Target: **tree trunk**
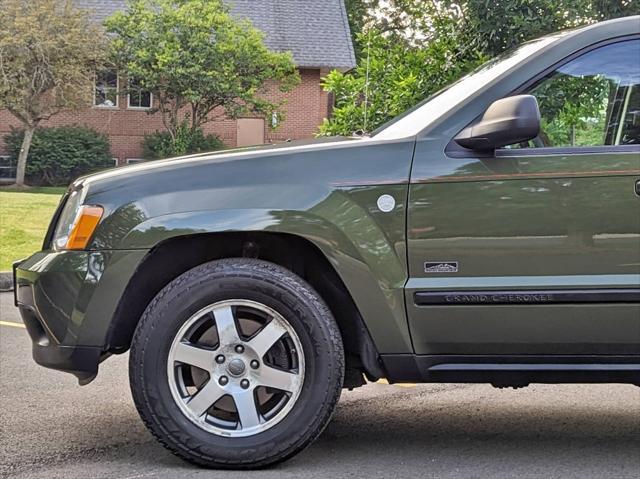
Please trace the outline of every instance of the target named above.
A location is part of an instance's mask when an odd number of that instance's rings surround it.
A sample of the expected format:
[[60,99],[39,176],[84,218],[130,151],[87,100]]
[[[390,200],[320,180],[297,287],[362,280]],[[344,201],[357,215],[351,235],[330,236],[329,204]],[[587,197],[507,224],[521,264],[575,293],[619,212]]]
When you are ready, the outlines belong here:
[[24,186],[25,175],[26,167],[27,160],[32,141],[35,130],[35,126],[27,126],[25,129],[24,136],[20,152],[18,157],[18,161],[16,171],[16,179],[15,184],[18,186]]
[[191,130],[194,134],[198,126],[197,115],[198,107],[197,103],[192,103],[192,119]]

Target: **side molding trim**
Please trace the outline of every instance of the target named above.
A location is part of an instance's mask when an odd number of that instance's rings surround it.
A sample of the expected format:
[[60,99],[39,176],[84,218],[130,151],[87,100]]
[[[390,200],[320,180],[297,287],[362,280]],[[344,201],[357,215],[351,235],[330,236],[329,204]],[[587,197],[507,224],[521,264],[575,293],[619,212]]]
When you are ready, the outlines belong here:
[[571,289],[567,290],[521,290],[487,291],[419,291],[414,294],[414,301],[417,306],[444,305],[493,305],[516,304],[565,304],[588,303],[640,303],[640,289]]

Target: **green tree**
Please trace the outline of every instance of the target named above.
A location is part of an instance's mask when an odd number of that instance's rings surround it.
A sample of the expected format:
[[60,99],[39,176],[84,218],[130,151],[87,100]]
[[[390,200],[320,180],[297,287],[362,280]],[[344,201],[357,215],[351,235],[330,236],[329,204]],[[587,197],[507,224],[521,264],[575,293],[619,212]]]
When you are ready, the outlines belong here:
[[74,9],[71,1],[49,0],[30,1],[26,0],[0,0],[0,102],[0,108],[8,109],[24,126],[24,134],[17,164],[16,185],[23,187],[28,155],[34,133],[40,123],[63,110],[77,109],[91,104],[94,73],[104,63],[105,38],[101,29],[91,22],[86,12]]
[[288,91],[300,81],[290,53],[271,53],[263,43],[263,34],[248,21],[233,18],[222,0],[132,0],[125,11],[116,13],[106,21],[107,30],[113,35],[111,51],[114,63],[140,86],[153,92],[158,104],[149,113],[160,112],[165,127],[175,144],[178,139],[178,132],[188,123],[193,132],[207,122],[220,117],[233,117],[246,112],[269,115],[281,106],[266,100],[262,94],[267,84],[277,83],[282,91]]
[[345,0],[345,6],[349,23],[351,35],[355,50],[356,58],[360,58],[362,54],[362,46],[358,40],[360,34],[368,27],[371,20],[371,12],[379,8],[380,0]]
[[523,42],[556,31],[604,20],[640,13],[640,0],[463,0],[458,2],[449,0],[459,6],[463,13],[462,28],[466,33],[467,41],[476,45],[487,55],[494,56]]
[[462,39],[462,34],[459,29],[460,11],[445,5],[396,0],[380,4],[368,20],[362,23],[364,30],[356,36],[356,44],[361,52],[356,69],[346,73],[333,71],[323,81],[323,87],[334,95],[335,103],[332,117],[324,121],[320,128],[320,135],[349,135],[357,131],[368,132],[412,106],[453,81],[485,59],[480,52],[469,47]]
[[[371,131],[400,112],[404,111],[477,66],[481,61],[494,56],[524,41],[559,30],[626,15],[640,14],[640,0],[444,0],[440,2],[425,2],[421,0],[348,0],[346,4],[351,26],[354,31],[358,65],[353,71],[345,73],[332,72],[324,79],[324,88],[335,96],[335,106],[332,117],[324,122],[320,129],[320,135],[349,135],[358,130]],[[585,112],[563,112],[565,120],[577,122],[577,118],[588,116]]]
[[476,64],[479,60],[475,58],[471,60],[460,53],[457,47],[455,34],[442,35],[428,43],[425,48],[413,48],[405,42],[385,37],[380,31],[371,30],[360,34],[358,38],[368,54],[357,66],[355,70],[346,74],[336,71],[331,71],[323,81],[324,88],[332,93],[335,99],[335,107],[331,118],[324,121],[320,128],[320,135],[349,135],[357,131],[368,132],[397,115],[457,78],[468,69],[468,63]]
[[536,87],[534,92],[540,106],[543,139],[547,146],[559,146],[592,145],[600,144],[604,141],[603,134],[605,127],[607,106],[612,88],[611,81],[601,76],[578,77],[570,75],[559,74]]

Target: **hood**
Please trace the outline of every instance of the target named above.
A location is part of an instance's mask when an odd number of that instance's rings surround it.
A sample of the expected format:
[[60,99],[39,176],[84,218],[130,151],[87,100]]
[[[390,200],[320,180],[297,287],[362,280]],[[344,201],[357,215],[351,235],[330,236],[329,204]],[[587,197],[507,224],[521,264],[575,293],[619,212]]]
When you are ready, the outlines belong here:
[[278,156],[280,155],[306,151],[321,147],[331,148],[333,146],[340,146],[346,142],[365,141],[367,137],[345,137],[338,136],[334,137],[324,137],[283,142],[279,143],[243,147],[171,158],[160,160],[153,160],[115,168],[80,177],[74,181],[73,185],[77,187],[93,185],[97,186],[101,182],[108,182],[119,177],[142,174],[149,174],[155,171],[182,166],[192,163],[204,163],[220,161],[240,160],[249,158]]

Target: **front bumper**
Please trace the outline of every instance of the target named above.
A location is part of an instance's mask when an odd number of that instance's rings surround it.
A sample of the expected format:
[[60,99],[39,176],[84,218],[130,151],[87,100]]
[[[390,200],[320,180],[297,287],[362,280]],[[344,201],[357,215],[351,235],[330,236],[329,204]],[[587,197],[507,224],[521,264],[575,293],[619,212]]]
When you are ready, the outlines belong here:
[[143,250],[124,251],[65,251],[61,252],[43,251],[14,264],[14,285],[15,303],[19,310],[33,345],[33,359],[42,366],[74,374],[82,385],[89,382],[97,375],[99,363],[108,356],[107,333],[122,294],[131,277],[147,251]]

